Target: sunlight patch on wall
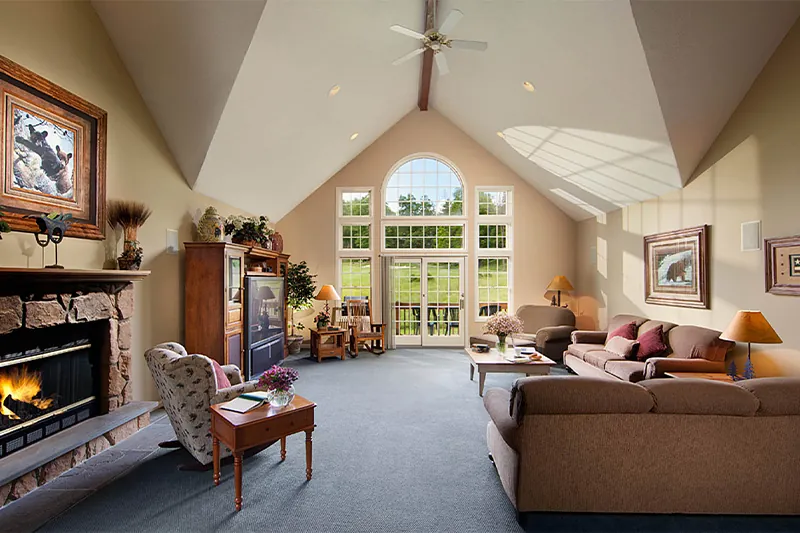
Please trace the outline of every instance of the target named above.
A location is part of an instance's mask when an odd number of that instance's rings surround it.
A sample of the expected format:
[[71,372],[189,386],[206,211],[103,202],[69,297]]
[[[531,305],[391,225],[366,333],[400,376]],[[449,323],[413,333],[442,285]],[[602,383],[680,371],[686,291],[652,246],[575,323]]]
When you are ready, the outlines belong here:
[[622,287],[623,293],[631,302],[638,303],[644,300],[644,261],[642,257],[626,250],[622,254]]
[[551,189],[551,192],[597,217],[598,222],[602,224],[606,224],[606,213],[585,201],[559,188]]
[[681,177],[670,146],[660,143],[627,136],[581,129],[540,126],[516,126],[503,131],[503,138],[513,149],[543,169],[591,193],[601,199],[621,207],[654,198],[681,187]]
[[597,271],[602,277],[607,279],[607,241],[601,237],[597,237],[596,254],[596,259]]

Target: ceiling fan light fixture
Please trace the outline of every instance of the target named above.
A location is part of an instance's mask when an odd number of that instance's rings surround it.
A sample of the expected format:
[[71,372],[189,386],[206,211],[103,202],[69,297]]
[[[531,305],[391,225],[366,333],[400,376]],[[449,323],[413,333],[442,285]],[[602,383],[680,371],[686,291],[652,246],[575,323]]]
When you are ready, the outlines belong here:
[[522,85],[523,85],[523,88],[529,92],[533,93],[535,91],[535,87],[534,86],[531,82],[527,81],[524,81]]
[[332,97],[338,94],[341,89],[342,88],[338,85],[333,85],[328,92],[328,97]]
[[356,139],[359,135],[359,134],[357,131],[350,136],[350,140],[352,141]]

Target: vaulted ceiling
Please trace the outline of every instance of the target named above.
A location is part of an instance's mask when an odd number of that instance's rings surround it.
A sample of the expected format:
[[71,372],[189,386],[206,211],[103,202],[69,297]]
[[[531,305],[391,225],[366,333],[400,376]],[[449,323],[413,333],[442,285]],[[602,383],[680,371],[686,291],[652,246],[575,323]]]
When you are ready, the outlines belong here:
[[[607,2],[440,0],[437,20],[441,21],[454,8],[465,13],[451,37],[489,42],[487,52],[446,50],[450,73],[440,77],[434,67],[430,102],[432,106],[577,220],[659,195],[684,186],[772,53],[800,14],[800,1],[611,0]],[[424,30],[424,0],[286,0],[122,1],[93,1],[97,12],[161,130],[188,183],[198,191],[242,209],[280,219],[417,105],[421,57],[395,67],[392,61],[419,46],[414,40],[388,30],[394,24]],[[327,95],[334,84],[342,88],[334,98]],[[536,86],[532,93],[523,89],[524,80]]]

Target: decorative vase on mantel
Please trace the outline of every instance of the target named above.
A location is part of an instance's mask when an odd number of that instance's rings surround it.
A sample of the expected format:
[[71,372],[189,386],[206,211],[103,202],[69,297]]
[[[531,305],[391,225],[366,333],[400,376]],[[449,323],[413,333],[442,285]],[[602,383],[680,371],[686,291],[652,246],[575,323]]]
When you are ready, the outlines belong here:
[[507,335],[503,334],[498,334],[497,350],[500,354],[504,354],[506,352],[507,344],[506,345],[507,339]]
[[267,399],[270,405],[274,407],[283,407],[289,404],[295,396],[295,390],[293,385],[290,385],[288,390],[271,389],[267,391]]
[[219,242],[223,239],[224,227],[223,219],[219,214],[215,207],[209,206],[204,212],[197,224],[197,234],[199,242]]

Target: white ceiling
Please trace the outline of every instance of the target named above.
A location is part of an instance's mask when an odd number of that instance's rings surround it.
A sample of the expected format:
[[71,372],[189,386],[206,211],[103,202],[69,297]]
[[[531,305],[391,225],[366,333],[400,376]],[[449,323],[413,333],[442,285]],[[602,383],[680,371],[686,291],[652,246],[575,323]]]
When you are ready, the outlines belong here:
[[[465,13],[451,37],[489,41],[486,53],[447,50],[450,74],[439,78],[435,68],[431,105],[578,220],[659,195],[684,185],[800,11],[800,1],[644,1],[610,0],[605,2],[440,0],[439,20],[456,7]],[[321,0],[209,1],[98,1],[94,4],[187,179],[197,191],[277,221],[416,106],[420,58],[393,68],[391,61],[415,48],[415,41],[388,30],[392,23],[423,30],[423,0]],[[534,94],[522,89],[525,79],[536,85]],[[331,99],[328,90],[337,83],[343,89]]]

